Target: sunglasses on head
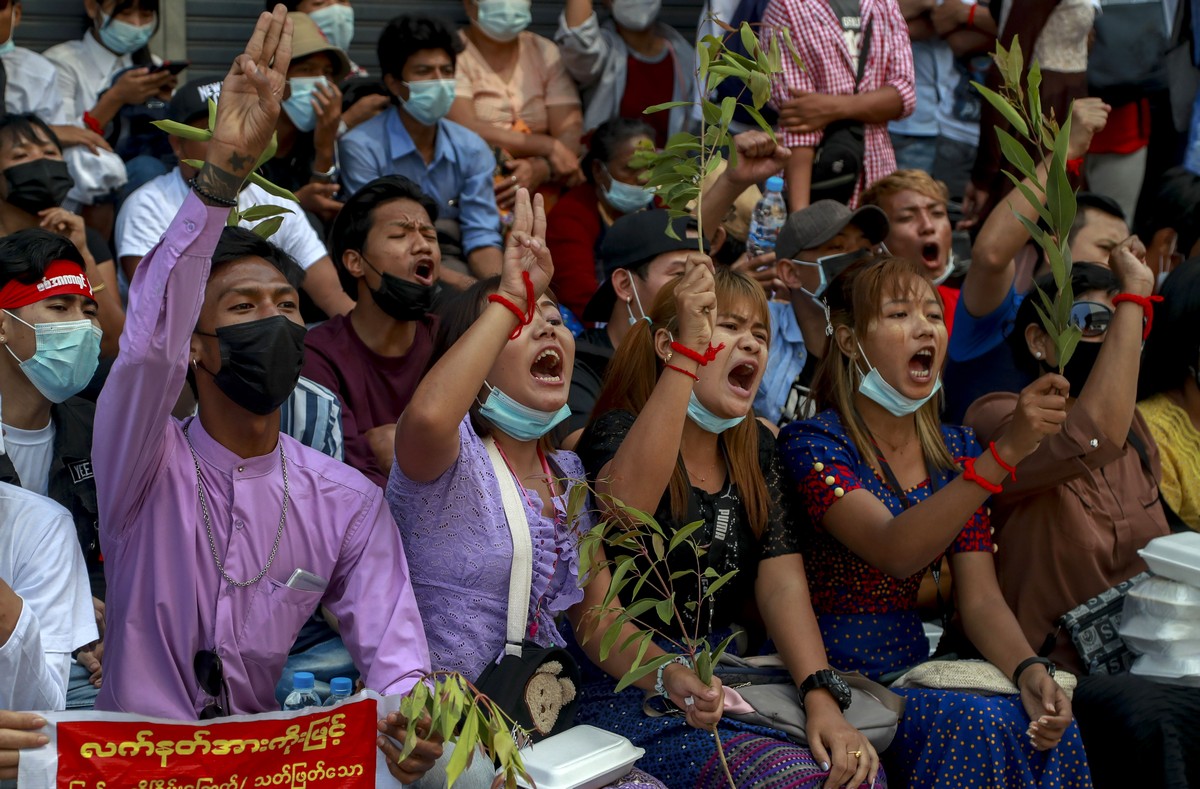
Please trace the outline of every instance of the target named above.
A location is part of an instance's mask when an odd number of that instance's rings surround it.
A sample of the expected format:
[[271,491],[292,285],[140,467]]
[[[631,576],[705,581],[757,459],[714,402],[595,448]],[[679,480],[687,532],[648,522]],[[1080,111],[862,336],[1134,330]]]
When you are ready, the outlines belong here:
[[1079,328],[1084,338],[1092,338],[1102,336],[1106,333],[1113,316],[1113,310],[1107,305],[1095,302],[1085,301],[1078,301],[1073,304],[1070,313],[1069,324]]
[[[215,651],[203,650],[196,654],[194,661],[194,670],[197,681],[200,687],[212,700],[199,714],[199,720],[208,720],[225,716],[227,712],[229,694],[225,681],[221,659]],[[224,705],[220,702],[223,697],[225,701]]]

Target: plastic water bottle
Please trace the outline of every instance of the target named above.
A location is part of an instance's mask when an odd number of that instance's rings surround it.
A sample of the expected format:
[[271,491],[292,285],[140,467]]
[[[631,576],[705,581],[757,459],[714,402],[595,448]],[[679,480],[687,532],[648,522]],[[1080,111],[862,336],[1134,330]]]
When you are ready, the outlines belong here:
[[774,250],[778,233],[787,219],[787,211],[782,192],[785,183],[780,176],[772,176],[766,180],[766,191],[754,209],[748,231],[747,250],[752,257]]
[[293,676],[293,690],[286,698],[283,705],[283,711],[291,711],[303,709],[307,707],[321,707],[321,701],[315,690],[315,679],[313,674],[309,672],[296,672]]
[[332,707],[345,700],[352,694],[353,688],[353,683],[349,678],[343,677],[335,677],[330,681],[331,692],[323,706],[328,707]]

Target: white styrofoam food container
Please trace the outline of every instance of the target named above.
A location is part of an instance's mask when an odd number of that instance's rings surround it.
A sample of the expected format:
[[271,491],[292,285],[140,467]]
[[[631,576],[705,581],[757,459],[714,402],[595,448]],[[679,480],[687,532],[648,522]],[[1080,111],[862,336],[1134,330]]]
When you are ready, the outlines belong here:
[[[587,725],[579,725],[520,750],[526,770],[536,783],[537,789],[598,789],[625,775],[645,752],[623,736]],[[519,780],[517,785],[529,788],[528,784]]]
[[1200,532],[1186,532],[1157,538],[1151,541],[1137,553],[1145,560],[1151,571],[1157,575],[1196,587],[1200,587]]

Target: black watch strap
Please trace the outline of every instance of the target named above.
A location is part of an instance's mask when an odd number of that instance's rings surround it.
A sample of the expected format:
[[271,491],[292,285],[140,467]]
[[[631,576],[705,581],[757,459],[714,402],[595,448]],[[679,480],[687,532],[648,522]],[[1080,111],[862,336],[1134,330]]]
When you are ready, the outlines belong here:
[[1020,690],[1019,680],[1023,672],[1032,665],[1041,664],[1045,666],[1050,676],[1053,677],[1055,673],[1055,665],[1049,658],[1034,656],[1024,660],[1018,665],[1014,671],[1012,679],[1014,685]]

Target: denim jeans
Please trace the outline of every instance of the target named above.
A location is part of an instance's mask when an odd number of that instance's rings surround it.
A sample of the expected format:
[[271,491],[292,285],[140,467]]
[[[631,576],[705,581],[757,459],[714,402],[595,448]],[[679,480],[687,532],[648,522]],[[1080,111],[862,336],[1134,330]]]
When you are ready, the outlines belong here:
[[66,695],[66,710],[89,710],[93,709],[99,689],[90,683],[89,679],[91,675],[89,671],[77,662],[72,660]]
[[315,689],[324,701],[330,693],[330,681],[336,677],[346,677],[354,681],[360,675],[354,664],[340,637],[335,634],[329,639],[315,644],[306,650],[289,655],[282,675],[275,689],[276,698],[281,707],[287,696],[292,691],[294,673],[301,671],[312,672],[316,680]]

